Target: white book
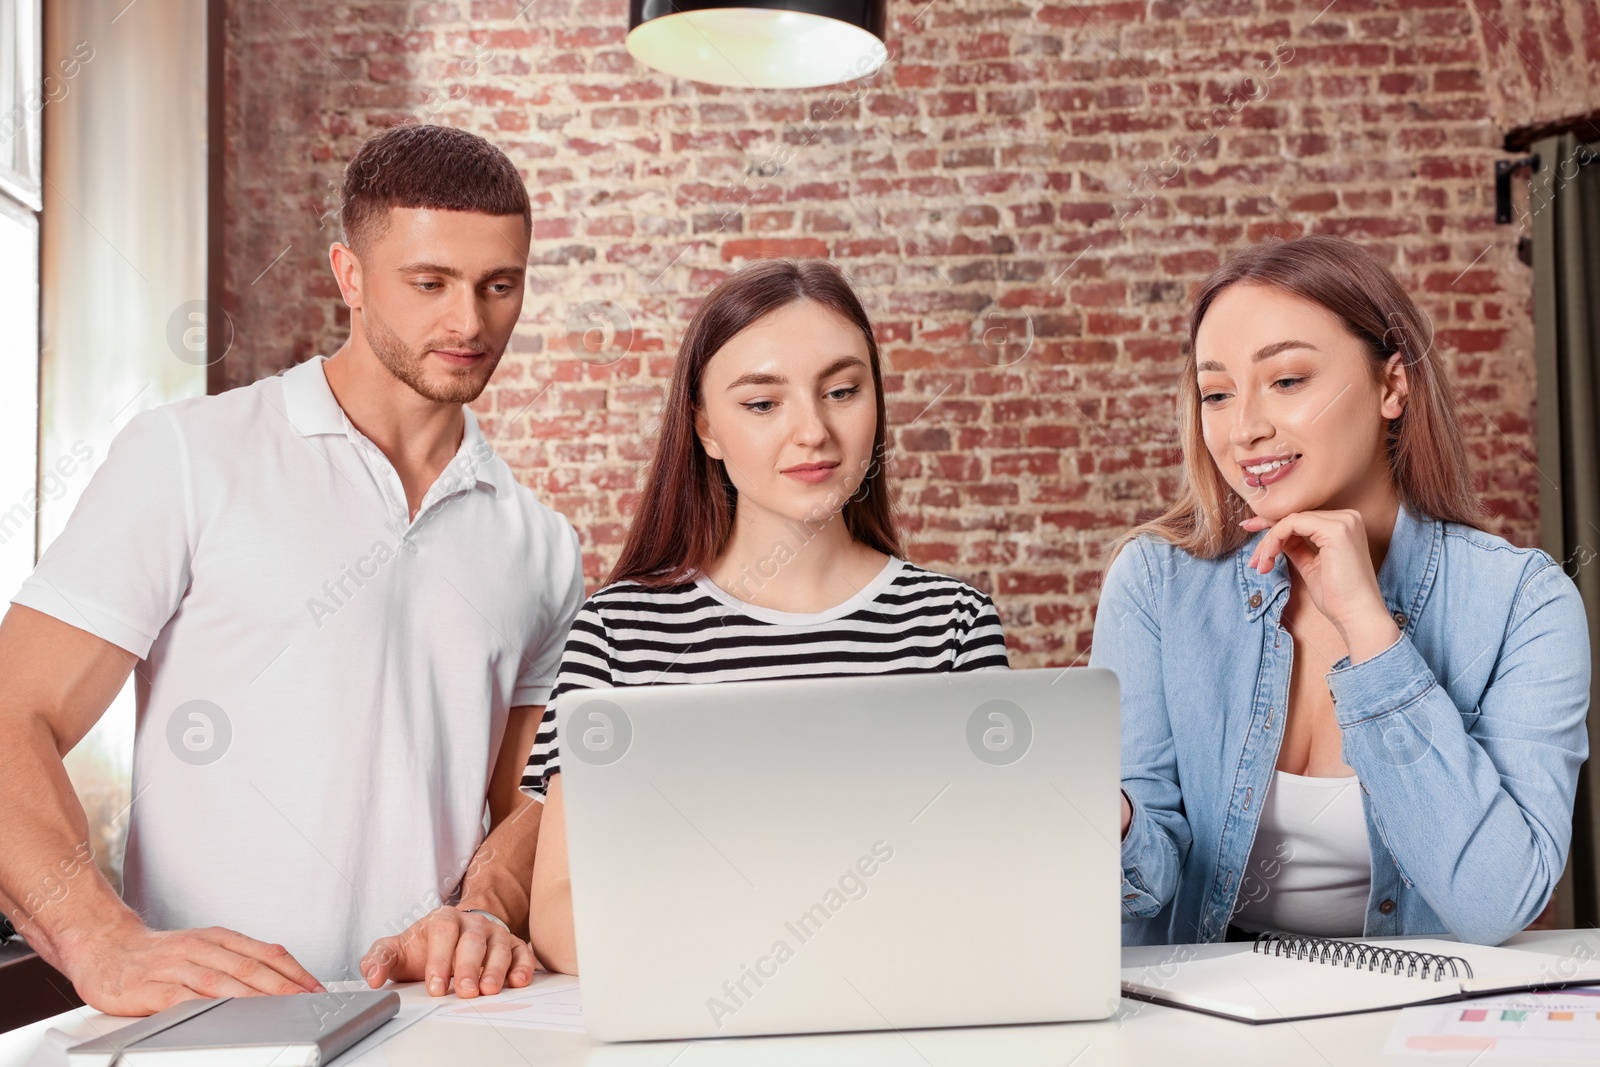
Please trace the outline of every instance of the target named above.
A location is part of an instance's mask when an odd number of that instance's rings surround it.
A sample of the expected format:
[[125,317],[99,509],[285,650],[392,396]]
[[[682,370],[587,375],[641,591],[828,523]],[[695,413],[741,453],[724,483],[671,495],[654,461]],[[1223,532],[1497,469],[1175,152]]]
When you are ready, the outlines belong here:
[[1495,994],[1600,982],[1600,960],[1562,957],[1511,948],[1487,947],[1440,940],[1412,939],[1367,942],[1267,934],[1253,942],[1123,948],[1121,976],[1123,995],[1253,1023],[1286,1021],[1383,1010]]

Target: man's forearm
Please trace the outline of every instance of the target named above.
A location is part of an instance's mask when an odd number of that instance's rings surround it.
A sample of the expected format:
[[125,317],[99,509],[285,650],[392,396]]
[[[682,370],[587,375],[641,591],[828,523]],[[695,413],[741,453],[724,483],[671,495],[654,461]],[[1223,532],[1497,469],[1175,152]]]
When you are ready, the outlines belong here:
[[458,907],[485,910],[504,918],[516,936],[527,937],[529,891],[544,804],[529,800],[517,808],[494,828],[477,851],[463,880],[462,893]]
[[42,721],[16,723],[17,732],[0,753],[0,808],[8,813],[0,823],[0,910],[49,964],[67,973],[73,948],[88,936],[118,924],[139,922],[98,870],[89,838],[86,815],[73,789],[49,729]]
[[86,735],[123,686],[136,660],[133,654],[87,632],[20,605],[13,605],[0,620],[0,739],[0,856],[0,907],[45,960],[73,978],[70,965],[77,951],[99,936],[143,925],[96,869],[88,842],[88,821],[61,759]]

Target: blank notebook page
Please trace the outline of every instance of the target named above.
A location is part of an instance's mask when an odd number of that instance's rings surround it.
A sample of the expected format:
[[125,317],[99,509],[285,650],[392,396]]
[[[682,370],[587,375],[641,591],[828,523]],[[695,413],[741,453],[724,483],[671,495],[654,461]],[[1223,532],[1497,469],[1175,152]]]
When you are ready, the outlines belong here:
[[1600,980],[1600,966],[1536,952],[1423,939],[1376,943],[1388,948],[1465,959],[1474,977],[1454,976],[1447,967],[1441,980],[1406,975],[1360,968],[1347,964],[1254,952],[1250,943],[1173,946],[1145,946],[1123,949],[1121,977],[1124,991],[1177,1005],[1253,1021],[1270,1021],[1378,1010],[1471,994],[1517,990],[1545,984]]

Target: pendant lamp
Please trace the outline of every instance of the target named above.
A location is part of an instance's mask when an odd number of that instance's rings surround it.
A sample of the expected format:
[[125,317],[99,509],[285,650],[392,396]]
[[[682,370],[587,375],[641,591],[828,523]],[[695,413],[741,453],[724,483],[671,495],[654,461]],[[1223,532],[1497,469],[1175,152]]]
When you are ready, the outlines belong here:
[[728,87],[797,89],[831,85],[872,75],[886,60],[884,0],[631,0],[627,50],[643,64],[676,77]]

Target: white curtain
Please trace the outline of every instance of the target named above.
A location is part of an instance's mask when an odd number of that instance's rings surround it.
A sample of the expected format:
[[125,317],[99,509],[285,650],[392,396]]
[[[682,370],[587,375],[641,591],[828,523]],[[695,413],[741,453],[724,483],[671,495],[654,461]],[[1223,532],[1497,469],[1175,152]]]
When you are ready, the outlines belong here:
[[[44,129],[40,394],[40,551],[58,534],[117,431],[138,411],[205,392],[205,359],[184,343],[194,336],[187,310],[206,296],[207,175],[206,0],[140,0],[131,4],[86,0],[47,0],[43,71],[60,83],[43,109]],[[131,682],[109,711],[67,758],[67,768],[88,815],[97,860],[115,885],[120,883],[135,724]]]

